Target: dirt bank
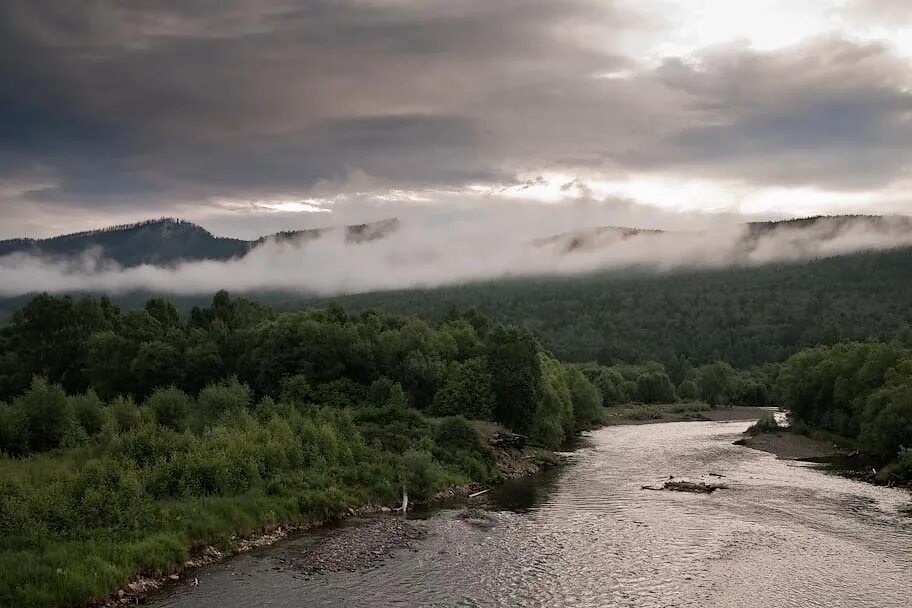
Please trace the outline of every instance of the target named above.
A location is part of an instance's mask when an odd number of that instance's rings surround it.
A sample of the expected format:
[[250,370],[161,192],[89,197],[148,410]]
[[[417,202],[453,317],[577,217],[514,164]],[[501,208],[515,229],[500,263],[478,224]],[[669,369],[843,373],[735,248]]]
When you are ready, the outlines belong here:
[[735,444],[774,454],[780,459],[787,460],[804,460],[829,458],[837,455],[842,452],[831,443],[814,440],[805,436],[785,431],[776,433],[765,433],[752,436],[747,436],[735,442]]

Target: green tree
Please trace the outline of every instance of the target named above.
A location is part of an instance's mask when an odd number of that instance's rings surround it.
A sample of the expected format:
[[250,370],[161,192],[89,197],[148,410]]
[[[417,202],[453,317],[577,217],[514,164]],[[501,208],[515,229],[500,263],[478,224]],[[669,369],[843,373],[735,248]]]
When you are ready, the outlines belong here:
[[574,434],[574,414],[572,398],[563,367],[558,361],[547,355],[540,354],[543,382],[542,398],[533,418],[531,437],[534,441],[550,449],[557,449]]
[[25,414],[20,408],[0,402],[0,454],[19,456],[26,454],[29,449],[29,439],[28,420]]
[[574,431],[580,431],[594,428],[604,422],[603,399],[597,387],[577,368],[570,366],[564,366],[565,374],[573,407]]
[[648,404],[655,403],[671,403],[676,401],[675,389],[668,375],[663,372],[653,371],[639,375],[636,382],[637,391],[640,401]]
[[174,430],[183,430],[185,423],[186,417],[190,409],[191,398],[177,387],[157,388],[147,399],[145,404],[153,413],[156,422],[162,426]]
[[134,378],[134,385],[136,393],[140,395],[146,395],[159,387],[174,385],[180,382],[183,375],[182,359],[179,351],[176,347],[161,340],[157,340],[143,343],[139,348],[136,356],[131,363],[131,372]]
[[105,419],[103,403],[94,390],[91,389],[83,394],[69,397],[70,402],[70,406],[75,415],[77,421],[88,436],[93,436],[98,434],[101,430]]
[[248,410],[252,403],[252,391],[247,385],[240,382],[235,375],[230,378],[209,385],[200,392],[197,401],[198,410],[205,420],[214,421],[226,412],[235,412]]
[[872,395],[865,409],[860,438],[863,446],[870,452],[886,460],[895,458],[902,447],[912,447],[912,377],[909,377],[906,383],[882,388]]
[[717,362],[699,368],[697,374],[697,384],[699,388],[701,398],[708,404],[715,406],[725,403],[729,400],[734,389],[737,373],[727,362]]
[[32,381],[30,388],[14,402],[14,406],[22,411],[25,417],[28,430],[28,444],[30,452],[41,452],[62,446],[78,425],[69,400],[62,386],[49,383],[44,377],[35,377]]
[[486,339],[486,349],[488,365],[492,381],[494,419],[517,432],[528,434],[542,399],[544,390],[538,342],[529,331],[521,327],[498,325],[489,332]]
[[463,364],[453,363],[442,387],[435,395],[429,413],[436,416],[462,416],[472,419],[490,420],[493,412],[493,403],[492,380],[487,363],[483,358],[477,357],[467,361]]
[[685,401],[694,401],[700,398],[700,394],[699,387],[695,381],[691,380],[685,380],[680,385],[677,390],[678,397]]

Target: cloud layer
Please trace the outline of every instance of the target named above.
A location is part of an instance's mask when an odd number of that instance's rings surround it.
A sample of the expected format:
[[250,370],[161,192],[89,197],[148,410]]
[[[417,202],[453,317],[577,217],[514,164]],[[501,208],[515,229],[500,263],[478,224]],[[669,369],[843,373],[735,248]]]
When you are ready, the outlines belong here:
[[575,232],[543,240],[546,224],[517,224],[505,215],[487,215],[484,221],[451,222],[444,225],[405,225],[386,238],[355,244],[346,241],[344,230],[329,231],[319,239],[298,244],[270,242],[239,259],[223,262],[212,261],[185,263],[173,268],[147,266],[125,269],[105,263],[99,251],[88,251],[77,259],[54,261],[21,254],[0,257],[0,295],[8,296],[39,291],[98,291],[116,293],[140,290],[162,293],[207,294],[224,288],[237,293],[268,290],[303,294],[332,295],[417,287],[430,287],[509,277],[569,275],[632,267],[648,271],[751,265],[825,257],[854,252],[912,245],[912,222],[827,221],[809,225],[784,226],[768,232],[745,226],[732,226],[697,232],[641,232],[634,234],[614,229]]
[[[275,201],[336,200],[331,214],[368,214],[393,193],[418,193],[430,202],[447,203],[441,192],[476,197],[477,187],[506,188],[555,172],[581,183],[699,179],[716,183],[725,194],[774,188],[810,189],[827,194],[864,192],[869,198],[854,210],[903,210],[910,204],[910,59],[900,44],[908,22],[895,18],[898,3],[885,0],[815,1],[803,6],[796,43],[768,45],[792,9],[775,0],[751,0],[751,14],[783,17],[745,27],[725,3],[570,0],[463,0],[446,4],[421,0],[192,0],[125,3],[103,0],[74,4],[45,0],[11,0],[0,5],[0,208],[5,218],[1,236],[46,234],[166,214],[219,224],[256,225]],[[762,212],[805,213],[797,190],[764,204]],[[289,228],[312,223],[312,215],[288,216]],[[698,197],[676,205],[697,210],[708,203]],[[729,27],[743,38],[716,44]],[[814,203],[820,211],[836,208],[825,201]],[[742,209],[734,193],[729,208]]]

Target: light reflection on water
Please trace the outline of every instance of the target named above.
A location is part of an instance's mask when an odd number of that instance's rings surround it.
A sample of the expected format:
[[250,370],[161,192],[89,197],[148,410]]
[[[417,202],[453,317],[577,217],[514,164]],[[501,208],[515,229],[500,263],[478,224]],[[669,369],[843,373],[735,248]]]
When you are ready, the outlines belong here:
[[[320,539],[313,534],[199,571],[200,587],[169,589],[153,603],[158,607],[235,608],[254,606],[299,607],[460,606],[815,607],[909,607],[912,594],[912,521],[901,512],[909,503],[909,494],[830,475],[809,465],[776,460],[771,455],[731,445],[749,423],[690,423],[608,427],[592,434],[567,467],[490,492],[491,519],[486,525],[459,519],[456,510],[441,510],[421,522],[430,531],[427,539],[369,571],[306,576],[284,567],[281,557],[298,553]],[[731,488],[708,495],[642,491],[640,486],[660,482],[670,476],[718,481],[708,473],[720,474]]]

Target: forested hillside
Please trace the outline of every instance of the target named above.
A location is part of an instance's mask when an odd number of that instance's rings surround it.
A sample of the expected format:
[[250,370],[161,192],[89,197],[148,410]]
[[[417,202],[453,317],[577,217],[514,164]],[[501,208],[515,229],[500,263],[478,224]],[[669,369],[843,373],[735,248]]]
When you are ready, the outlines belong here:
[[559,358],[572,361],[596,360],[605,364],[655,359],[671,364],[682,358],[695,366],[722,359],[740,368],[781,361],[802,348],[843,339],[890,338],[912,321],[912,248],[848,255],[807,262],[685,272],[626,271],[576,277],[501,281],[426,290],[414,290],[357,295],[334,299],[349,308],[360,310],[374,308],[403,314],[420,314],[434,320],[445,320],[452,310],[475,309],[494,320],[520,323],[539,334]]
[[[144,265],[169,266],[184,262],[205,261],[224,261],[244,256],[253,249],[269,242],[305,241],[320,237],[328,229],[313,229],[286,231],[249,241],[240,239],[215,236],[200,226],[180,219],[162,218],[133,224],[113,226],[103,229],[63,235],[45,239],[18,238],[0,241],[0,257],[16,254],[31,255],[53,260],[71,262],[88,252],[96,255],[103,261],[129,268]],[[342,227],[349,242],[361,242],[384,237],[397,229],[399,223],[394,219],[373,223]]]

